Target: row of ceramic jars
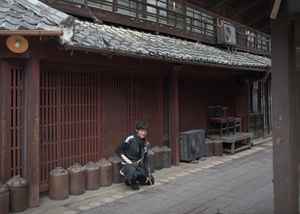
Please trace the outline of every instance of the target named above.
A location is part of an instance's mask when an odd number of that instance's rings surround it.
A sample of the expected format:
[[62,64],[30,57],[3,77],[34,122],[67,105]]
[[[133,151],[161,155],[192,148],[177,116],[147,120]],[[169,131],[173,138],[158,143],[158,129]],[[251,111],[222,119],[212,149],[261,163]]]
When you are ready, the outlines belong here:
[[62,200],[66,199],[71,195],[80,195],[85,193],[85,190],[96,190],[102,187],[110,186],[113,183],[120,183],[124,180],[119,172],[121,161],[119,157],[115,156],[107,160],[105,158],[101,158],[98,162],[94,163],[95,162],[91,161],[84,166],[82,166],[78,163],[75,163],[66,170],[61,167],[57,167],[49,173],[49,179],[49,198],[53,200]]

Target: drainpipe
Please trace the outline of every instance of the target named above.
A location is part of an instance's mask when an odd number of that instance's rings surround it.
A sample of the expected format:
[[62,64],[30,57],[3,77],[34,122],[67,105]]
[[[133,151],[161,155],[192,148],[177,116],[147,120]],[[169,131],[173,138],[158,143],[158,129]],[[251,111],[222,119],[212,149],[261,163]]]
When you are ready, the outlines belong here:
[[63,35],[63,31],[61,30],[0,30],[0,36],[9,36],[13,35],[30,36],[61,36]]
[[[265,77],[260,78],[258,79],[247,82],[247,84],[249,84],[259,81],[265,81],[269,76],[271,72],[271,67],[269,66],[267,66],[266,73]],[[267,64],[267,63],[257,59],[244,55],[241,54],[237,52],[236,53],[244,57],[246,57],[250,59],[258,62],[263,64]]]

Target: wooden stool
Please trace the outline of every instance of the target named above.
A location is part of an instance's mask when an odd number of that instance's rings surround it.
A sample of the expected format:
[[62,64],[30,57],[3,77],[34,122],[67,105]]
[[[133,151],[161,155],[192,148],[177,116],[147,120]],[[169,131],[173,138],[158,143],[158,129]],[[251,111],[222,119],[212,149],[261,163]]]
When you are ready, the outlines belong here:
[[217,140],[215,140],[211,143],[213,143],[213,156],[223,156],[223,141]]

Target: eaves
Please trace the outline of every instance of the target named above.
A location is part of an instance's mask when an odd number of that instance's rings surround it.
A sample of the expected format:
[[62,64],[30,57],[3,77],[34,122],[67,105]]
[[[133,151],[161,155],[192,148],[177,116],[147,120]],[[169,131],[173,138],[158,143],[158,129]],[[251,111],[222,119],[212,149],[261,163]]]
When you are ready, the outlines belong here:
[[105,54],[109,56],[118,55],[167,61],[182,64],[190,64],[223,67],[233,69],[248,70],[265,71],[271,67],[271,59],[264,57],[251,54],[224,50],[203,44],[188,41],[176,38],[153,34],[124,28],[84,21],[57,10],[37,0],[4,0],[0,2],[0,29],[5,31],[9,30],[15,33],[19,31],[29,31],[26,33],[37,31],[62,31],[64,34],[53,37],[65,50],[76,51],[95,52]]

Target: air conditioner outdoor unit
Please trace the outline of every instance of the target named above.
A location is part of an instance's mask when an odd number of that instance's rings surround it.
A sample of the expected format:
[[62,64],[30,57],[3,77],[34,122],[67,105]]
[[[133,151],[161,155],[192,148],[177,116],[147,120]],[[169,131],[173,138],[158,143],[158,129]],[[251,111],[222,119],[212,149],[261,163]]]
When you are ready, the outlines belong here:
[[235,27],[231,26],[232,25],[223,24],[222,26],[217,28],[217,40],[218,44],[232,45],[236,45],[236,36]]
[[180,155],[180,161],[187,161],[189,162],[198,159],[206,154],[205,138],[205,134],[204,130],[198,129],[194,129],[196,130],[192,130],[184,132],[179,133]]

